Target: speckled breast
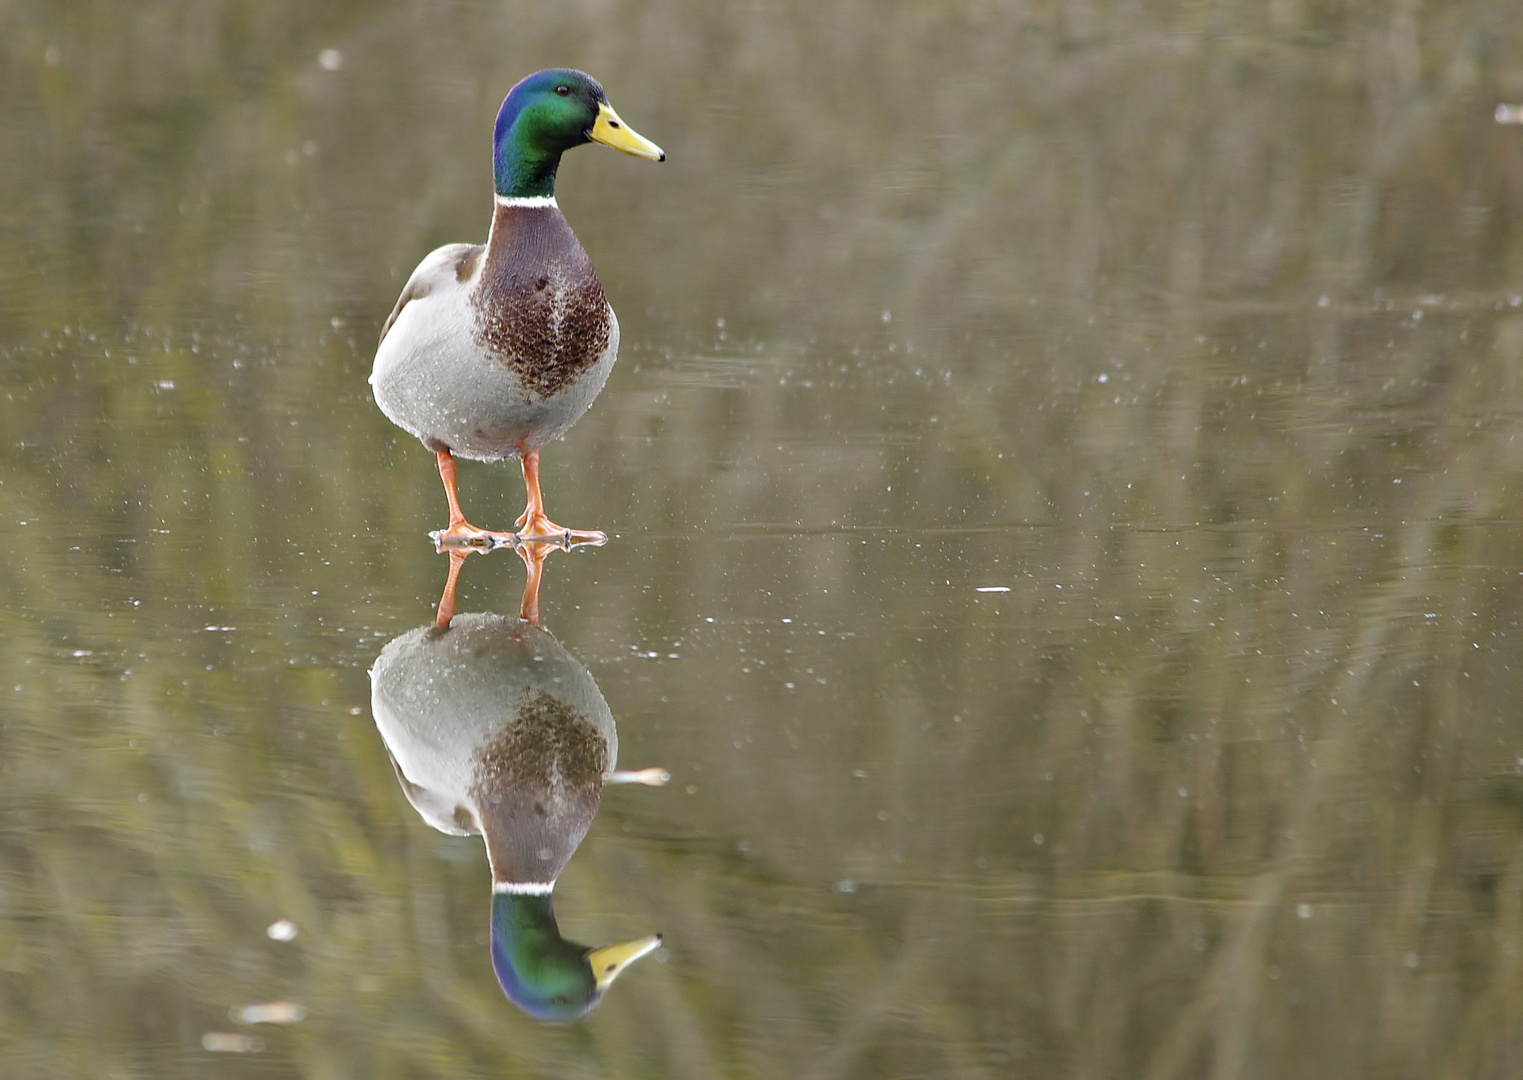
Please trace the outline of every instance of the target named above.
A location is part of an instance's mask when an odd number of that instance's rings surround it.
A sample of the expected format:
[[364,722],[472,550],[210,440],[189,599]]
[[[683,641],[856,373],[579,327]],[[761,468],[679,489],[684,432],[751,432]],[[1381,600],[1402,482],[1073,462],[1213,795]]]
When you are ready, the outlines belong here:
[[611,338],[612,313],[592,264],[558,208],[554,207],[497,206],[480,279],[472,298],[476,321],[476,340],[483,350],[514,372],[527,395],[548,399],[570,387],[602,358]]

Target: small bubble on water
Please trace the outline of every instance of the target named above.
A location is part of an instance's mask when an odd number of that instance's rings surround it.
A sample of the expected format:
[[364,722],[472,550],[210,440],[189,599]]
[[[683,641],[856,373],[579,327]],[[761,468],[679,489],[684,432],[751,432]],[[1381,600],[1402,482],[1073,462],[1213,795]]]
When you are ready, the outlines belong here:
[[202,1042],[203,1049],[212,1052],[247,1053],[257,1053],[263,1049],[263,1041],[257,1037],[240,1034],[221,1032],[208,1032],[203,1035]]
[[230,1018],[238,1022],[253,1024],[265,1023],[280,1024],[293,1024],[299,1022],[307,1016],[307,1009],[298,1003],[287,1001],[275,1001],[232,1008],[230,1012]]

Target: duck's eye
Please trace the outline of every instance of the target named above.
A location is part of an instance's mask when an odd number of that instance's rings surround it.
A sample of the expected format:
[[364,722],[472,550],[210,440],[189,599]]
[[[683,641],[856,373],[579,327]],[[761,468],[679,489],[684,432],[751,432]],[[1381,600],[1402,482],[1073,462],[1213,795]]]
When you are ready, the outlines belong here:
[[556,93],[561,96],[568,96],[570,92],[570,88],[566,85],[558,85],[555,89]]

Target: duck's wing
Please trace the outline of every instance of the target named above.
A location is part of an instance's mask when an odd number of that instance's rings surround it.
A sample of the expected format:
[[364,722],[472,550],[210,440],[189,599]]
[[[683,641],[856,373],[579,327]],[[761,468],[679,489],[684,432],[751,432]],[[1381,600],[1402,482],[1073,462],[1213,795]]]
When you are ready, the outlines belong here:
[[427,296],[442,287],[461,287],[473,274],[485,249],[484,245],[458,243],[440,247],[424,258],[407,281],[393,310],[381,330],[380,341],[383,341],[405,306],[412,300]]

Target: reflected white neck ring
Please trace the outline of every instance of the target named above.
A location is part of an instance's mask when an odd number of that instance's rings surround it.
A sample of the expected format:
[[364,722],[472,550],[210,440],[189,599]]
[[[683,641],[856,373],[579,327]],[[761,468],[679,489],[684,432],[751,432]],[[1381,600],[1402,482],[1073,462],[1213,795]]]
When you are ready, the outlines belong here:
[[545,883],[525,882],[499,882],[494,884],[493,889],[494,893],[504,893],[516,895],[548,895],[552,893],[554,886],[554,882]]

